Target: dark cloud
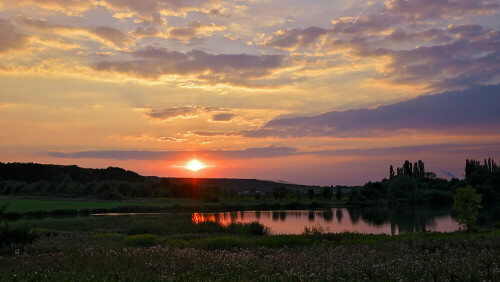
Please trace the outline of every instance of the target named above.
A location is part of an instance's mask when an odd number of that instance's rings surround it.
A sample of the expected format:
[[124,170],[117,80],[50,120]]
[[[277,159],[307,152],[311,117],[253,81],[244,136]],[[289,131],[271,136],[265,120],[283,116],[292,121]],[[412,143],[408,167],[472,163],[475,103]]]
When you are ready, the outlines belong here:
[[392,62],[386,66],[389,71],[385,74],[385,78],[394,82],[402,84],[430,84],[431,89],[452,89],[461,88],[478,84],[498,83],[500,76],[500,41],[490,39],[478,41],[465,40],[465,39],[446,44],[398,51],[386,50],[376,54],[390,57]]
[[230,113],[218,113],[213,115],[211,120],[213,121],[220,122],[230,121],[237,115]]
[[4,53],[15,50],[19,50],[23,49],[28,43],[28,36],[24,34],[17,32],[15,26],[9,21],[4,19],[0,19],[0,53]]
[[271,147],[254,148],[250,148],[242,150],[215,150],[193,151],[86,151],[66,153],[56,152],[51,152],[47,153],[49,156],[63,158],[91,158],[95,159],[138,160],[167,160],[171,158],[176,158],[194,154],[200,157],[212,157],[221,158],[240,159],[263,158],[286,156],[296,154],[296,148],[287,147],[269,146]]
[[266,55],[226,54],[212,55],[199,50],[195,50],[185,53],[150,47],[132,52],[131,55],[140,59],[133,60],[117,61],[105,61],[94,64],[93,69],[100,71],[109,71],[121,73],[142,78],[155,79],[164,75],[194,75],[203,80],[211,82],[219,82],[235,84],[241,84],[250,80],[264,77],[270,74],[272,70],[280,68],[284,65],[284,60],[282,56],[276,55]]
[[275,119],[269,122],[261,129],[252,131],[240,132],[241,135],[258,138],[271,136],[280,137],[329,136],[364,136],[368,137],[398,130],[416,130],[446,132],[467,132],[500,133],[500,112],[497,107],[500,103],[500,85],[494,86],[483,86],[461,91],[452,91],[439,94],[424,96],[398,103],[373,109],[361,109],[329,112],[316,116]]

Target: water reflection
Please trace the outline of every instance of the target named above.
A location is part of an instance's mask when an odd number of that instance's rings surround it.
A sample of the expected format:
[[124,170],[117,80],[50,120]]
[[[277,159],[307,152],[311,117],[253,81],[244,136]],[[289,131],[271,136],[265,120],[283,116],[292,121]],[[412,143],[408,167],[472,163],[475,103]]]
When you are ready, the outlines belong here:
[[271,228],[272,233],[277,234],[301,234],[305,226],[319,225],[331,232],[341,232],[345,231],[365,233],[398,235],[397,234],[420,231],[431,231],[450,232],[458,229],[458,224],[450,214],[450,210],[436,210],[416,208],[397,209],[381,208],[338,208],[334,209],[330,209],[310,211],[248,211],[217,213],[194,213],[192,216],[192,222],[199,223],[209,221],[218,222],[224,225],[236,222],[250,222],[257,221]]

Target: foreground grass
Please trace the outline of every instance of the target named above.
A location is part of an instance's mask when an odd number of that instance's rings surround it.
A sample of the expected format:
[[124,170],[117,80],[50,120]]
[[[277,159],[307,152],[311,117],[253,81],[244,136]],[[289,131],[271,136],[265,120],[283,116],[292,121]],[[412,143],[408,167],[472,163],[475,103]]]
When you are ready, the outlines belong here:
[[[170,239],[151,247],[133,247],[119,234],[93,234],[76,232],[45,236],[32,246],[13,254],[0,256],[0,281],[37,281],[41,280],[60,281],[114,281],[119,280],[138,281],[207,280],[230,281],[246,280],[285,281],[322,281],[329,280],[352,281],[366,280],[373,281],[452,281],[481,281],[485,280],[500,281],[500,234],[496,232],[473,234],[414,234],[410,236],[365,235],[348,233],[334,235],[330,234],[318,234],[314,237],[301,235],[275,236],[238,236],[230,235],[200,238]],[[273,245],[268,242],[288,242]]]

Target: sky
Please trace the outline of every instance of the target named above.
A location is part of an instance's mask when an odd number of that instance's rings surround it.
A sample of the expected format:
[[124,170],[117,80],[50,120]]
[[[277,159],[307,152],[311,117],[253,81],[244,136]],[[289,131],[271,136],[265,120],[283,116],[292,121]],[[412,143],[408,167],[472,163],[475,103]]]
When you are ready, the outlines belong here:
[[[0,5],[0,162],[31,162],[76,165],[95,168],[118,166],[146,175],[178,177],[256,178],[319,185],[358,185],[388,177],[389,165],[400,166],[406,160],[424,162],[428,171],[433,171],[440,177],[464,177],[465,158],[500,158],[500,0],[398,0],[376,1],[340,0],[41,0],[1,0]],[[195,173],[184,167],[193,158],[207,166]]]

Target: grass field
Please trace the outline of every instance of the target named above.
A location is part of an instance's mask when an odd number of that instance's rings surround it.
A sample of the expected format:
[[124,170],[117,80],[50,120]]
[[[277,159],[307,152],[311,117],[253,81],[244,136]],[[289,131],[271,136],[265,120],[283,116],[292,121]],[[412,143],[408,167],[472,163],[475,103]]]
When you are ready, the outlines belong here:
[[353,233],[327,234],[317,231],[301,235],[252,235],[250,226],[242,224],[224,228],[214,223],[195,224],[186,217],[179,216],[175,222],[165,222],[161,218],[107,217],[68,218],[64,219],[45,218],[38,221],[16,221],[20,225],[28,224],[38,230],[40,238],[31,245],[4,248],[0,254],[0,281],[187,281],[199,280],[220,281],[327,281],[331,280],[350,281],[394,281],[398,280],[411,281],[498,281],[500,277],[500,232],[496,231],[477,233],[416,233],[398,236],[357,234]]
[[100,209],[111,210],[120,207],[145,207],[150,209],[151,211],[164,209],[169,210],[194,208],[208,210],[227,210],[236,209],[240,210],[251,209],[258,209],[260,205],[263,209],[273,209],[300,207],[307,207],[315,205],[319,207],[330,206],[345,206],[347,201],[305,200],[301,200],[300,203],[292,200],[284,200],[280,201],[272,200],[238,199],[225,200],[218,202],[204,202],[198,199],[180,198],[148,198],[118,201],[103,201],[84,199],[46,198],[42,199],[26,197],[0,197],[0,204],[7,204],[7,213],[17,213],[22,214],[43,211],[43,212],[76,210],[74,211]]
[[[31,245],[0,245],[0,281],[188,281],[197,280],[220,281],[328,281],[332,280],[347,281],[423,281],[500,281],[500,231],[439,233],[413,233],[395,236],[351,233],[326,233],[323,229],[311,228],[299,235],[270,235],[262,225],[251,223],[238,223],[223,225],[213,222],[192,222],[191,213],[171,213],[159,215],[124,216],[24,217],[8,222],[11,227],[27,226],[37,231],[38,237]],[[10,198],[0,200],[8,203],[11,211],[26,212],[42,209],[76,209],[113,208],[117,205],[174,206],[194,207],[198,205],[229,206],[253,206],[263,202],[238,200],[219,203],[202,203],[188,199],[146,199],[137,201],[107,202],[82,200],[52,199],[35,200],[31,199]],[[280,202],[285,206],[291,202]]]

